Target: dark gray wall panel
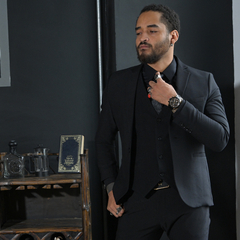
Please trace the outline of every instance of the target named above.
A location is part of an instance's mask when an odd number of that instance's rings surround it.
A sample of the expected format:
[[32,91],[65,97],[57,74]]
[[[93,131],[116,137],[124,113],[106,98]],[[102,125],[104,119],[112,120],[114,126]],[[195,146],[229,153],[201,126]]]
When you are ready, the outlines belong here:
[[18,1],[8,0],[9,35],[10,47],[10,58],[12,86],[7,88],[0,88],[0,109],[1,113],[0,124],[0,151],[8,151],[8,140],[15,139],[19,144],[18,149],[20,153],[30,152],[40,143],[50,148],[52,152],[59,152],[60,134],[81,134],[85,136],[85,147],[89,148],[90,160],[90,179],[92,199],[92,211],[93,217],[92,222],[94,239],[102,239],[101,186],[95,159],[94,135],[96,131],[99,108],[98,101],[98,74],[97,51],[97,33],[96,4],[95,0],[87,1],[75,0],[24,0]]

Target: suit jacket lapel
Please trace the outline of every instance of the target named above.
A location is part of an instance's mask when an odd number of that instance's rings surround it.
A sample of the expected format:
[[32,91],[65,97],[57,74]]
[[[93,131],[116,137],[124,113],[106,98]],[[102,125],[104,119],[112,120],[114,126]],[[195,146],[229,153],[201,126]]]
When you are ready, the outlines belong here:
[[[126,132],[127,132],[132,135],[132,129],[134,116],[135,110],[135,100],[137,83],[138,81],[140,72],[142,68],[142,64],[134,68],[130,68],[128,73],[127,71],[126,75],[125,94],[125,113],[126,113],[128,117],[127,120],[128,122]],[[131,137],[129,139],[131,142]]]
[[139,75],[143,65],[142,64],[137,66],[133,68],[131,68],[130,67],[129,72],[126,73],[127,77],[127,85],[128,85],[130,86],[126,87],[129,92],[130,93],[131,93],[135,94],[137,82],[138,82]]
[[191,73],[187,70],[187,66],[184,64],[176,57],[176,60],[178,64],[177,70],[176,83],[176,90],[178,94],[184,98],[184,94],[189,80],[190,74]]
[[136,88],[140,72],[142,65],[140,65],[135,68],[131,69],[128,70],[130,71],[126,73],[126,81],[125,90],[126,96],[125,94],[126,103],[125,101],[126,107],[126,111],[129,110],[131,111],[129,112],[133,112],[135,102]]

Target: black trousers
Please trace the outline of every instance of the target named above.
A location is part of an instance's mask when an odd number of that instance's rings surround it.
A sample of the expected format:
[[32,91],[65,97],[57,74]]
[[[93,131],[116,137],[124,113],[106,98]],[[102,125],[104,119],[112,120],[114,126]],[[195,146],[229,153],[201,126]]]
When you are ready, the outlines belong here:
[[169,188],[160,190],[154,192],[152,196],[148,198],[144,198],[139,194],[135,192],[132,195],[124,205],[125,211],[122,217],[119,218],[118,223],[118,227],[116,236],[116,240],[159,240],[164,232],[166,232],[170,240],[208,240],[210,220],[209,211],[209,207],[191,208],[183,202],[175,188]]

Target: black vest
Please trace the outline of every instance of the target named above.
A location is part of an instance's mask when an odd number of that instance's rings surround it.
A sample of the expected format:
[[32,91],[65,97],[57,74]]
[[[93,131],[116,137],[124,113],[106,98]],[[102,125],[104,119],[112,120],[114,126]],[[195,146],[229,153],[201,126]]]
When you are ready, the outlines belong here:
[[135,111],[133,146],[134,146],[133,155],[134,166],[133,171],[133,190],[143,194],[145,196],[153,189],[160,179],[162,179],[172,186],[175,186],[174,182],[171,149],[169,139],[169,126],[171,118],[171,110],[167,106],[163,106],[162,110],[158,115],[157,113],[152,105],[151,100],[147,96],[147,91],[140,73],[136,92]]

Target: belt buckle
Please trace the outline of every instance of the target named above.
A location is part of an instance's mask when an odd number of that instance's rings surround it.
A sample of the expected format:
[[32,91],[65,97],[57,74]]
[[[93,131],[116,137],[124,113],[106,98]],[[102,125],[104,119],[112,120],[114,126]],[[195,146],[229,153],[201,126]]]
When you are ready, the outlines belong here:
[[158,190],[165,189],[170,187],[166,182],[162,181],[157,184],[157,185],[158,186],[153,189],[157,191]]

